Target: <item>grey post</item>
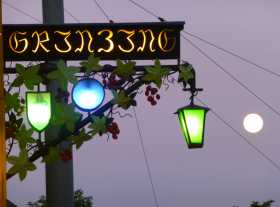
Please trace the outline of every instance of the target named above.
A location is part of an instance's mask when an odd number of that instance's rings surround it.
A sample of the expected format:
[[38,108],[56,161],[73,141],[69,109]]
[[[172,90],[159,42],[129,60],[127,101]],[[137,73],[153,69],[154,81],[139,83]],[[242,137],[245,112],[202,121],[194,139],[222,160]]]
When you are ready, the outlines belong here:
[[[46,164],[46,191],[47,203],[49,207],[74,207],[74,198],[73,175],[73,161],[71,160],[65,163],[60,161],[54,164]],[[42,0],[43,14],[43,24],[64,24],[64,11],[63,0]],[[59,129],[55,127],[51,126],[45,133],[46,139],[54,139],[58,137]],[[58,84],[56,81],[53,81],[48,84],[47,89],[51,92],[53,98],[57,94]],[[68,146],[67,142],[60,144],[60,147],[62,149]]]

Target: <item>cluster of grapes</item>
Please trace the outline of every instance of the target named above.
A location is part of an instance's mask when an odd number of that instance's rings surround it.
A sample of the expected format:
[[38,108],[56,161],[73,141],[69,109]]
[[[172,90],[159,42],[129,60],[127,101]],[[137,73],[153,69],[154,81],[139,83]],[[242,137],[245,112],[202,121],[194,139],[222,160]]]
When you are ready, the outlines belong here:
[[153,106],[157,104],[157,100],[161,99],[160,98],[160,95],[158,93],[158,89],[156,88],[151,87],[151,85],[148,85],[146,88],[145,92],[145,96],[147,96],[147,99],[151,104]]
[[109,133],[113,134],[112,135],[112,138],[116,140],[117,138],[118,140],[118,135],[120,132],[120,130],[117,123],[116,122],[112,122],[111,125],[109,125],[107,129]]
[[105,88],[112,89],[116,89],[116,88],[118,85],[118,81],[115,74],[110,74],[110,75],[108,78],[106,74],[103,74],[102,77],[103,78],[102,82]]
[[69,162],[67,161],[72,160],[72,151],[68,149],[61,151],[60,154],[60,159],[64,162]]

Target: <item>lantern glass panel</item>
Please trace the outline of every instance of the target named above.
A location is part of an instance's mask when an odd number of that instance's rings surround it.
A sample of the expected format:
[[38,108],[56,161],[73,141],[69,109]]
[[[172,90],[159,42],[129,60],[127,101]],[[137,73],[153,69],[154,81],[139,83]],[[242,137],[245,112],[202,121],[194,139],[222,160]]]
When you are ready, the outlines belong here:
[[51,94],[48,92],[27,92],[26,94],[27,108],[27,117],[30,124],[36,131],[40,132],[44,130],[48,125],[50,121],[51,115]]
[[186,141],[189,148],[200,148],[203,146],[204,138],[205,117],[206,112],[210,109],[207,108],[194,105],[190,105],[179,109],[178,110],[177,112],[180,123],[181,129]]

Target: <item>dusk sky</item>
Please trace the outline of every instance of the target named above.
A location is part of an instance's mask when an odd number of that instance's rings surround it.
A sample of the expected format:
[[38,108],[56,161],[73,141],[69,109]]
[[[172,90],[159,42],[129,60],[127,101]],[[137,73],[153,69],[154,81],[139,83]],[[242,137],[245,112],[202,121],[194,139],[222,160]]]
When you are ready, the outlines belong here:
[[[280,206],[280,188],[279,184],[280,172],[226,125],[209,112],[206,120],[205,145],[203,149],[195,150],[188,149],[181,133],[175,111],[179,108],[188,104],[187,93],[182,91],[180,85],[170,85],[169,89],[160,91],[161,99],[156,106],[151,106],[144,95],[137,96],[138,105],[136,109],[156,191],[160,207],[229,207],[236,205],[247,207],[254,200],[264,201],[273,198],[276,202],[275,206]],[[185,30],[226,48],[274,71],[280,73],[279,62],[280,49],[279,44],[280,30],[279,26],[280,14],[280,0],[174,0],[170,1],[150,0],[138,0],[138,2],[158,15],[170,21],[185,21]],[[134,116],[117,119],[121,132],[118,141],[110,139],[107,143],[107,136],[97,137],[84,145],[80,150],[74,152],[74,177],[75,189],[83,189],[85,194],[93,196],[96,207],[151,207],[156,206],[154,201]],[[280,116],[273,112],[223,72],[182,38],[181,45],[182,58],[193,65],[197,73],[197,86],[205,89],[197,96],[252,143],[280,166],[279,149],[280,144],[279,131]],[[259,96],[280,112],[279,77],[273,76],[207,45],[189,36],[185,35]],[[21,183],[17,175],[8,181],[8,198],[21,207],[29,201],[36,201],[40,195],[45,194],[45,166],[37,161],[37,170],[28,174],[27,178]],[[127,0],[102,0],[98,1],[115,22],[134,22],[157,21],[157,19],[132,4]],[[93,0],[65,0],[65,7],[81,22],[108,22],[104,16],[96,6]],[[41,0],[5,0],[10,4],[41,20],[42,16]],[[249,134],[243,129],[242,122],[245,115],[252,112],[258,113],[264,118],[264,128],[259,134]],[[37,23],[32,19],[4,5],[4,23]],[[65,13],[65,20],[68,23],[76,21]],[[129,113],[134,114],[132,108]]]

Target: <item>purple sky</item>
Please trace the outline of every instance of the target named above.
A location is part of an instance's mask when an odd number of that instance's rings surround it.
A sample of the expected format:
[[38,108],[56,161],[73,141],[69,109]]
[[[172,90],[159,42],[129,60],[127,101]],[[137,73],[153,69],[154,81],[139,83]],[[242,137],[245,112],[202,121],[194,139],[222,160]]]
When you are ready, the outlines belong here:
[[[279,187],[279,172],[239,137],[210,113],[208,114],[205,136],[205,147],[201,150],[188,150],[181,134],[177,118],[173,113],[178,108],[187,104],[186,94],[180,90],[179,85],[173,85],[166,91],[160,91],[162,98],[156,107],[150,106],[143,95],[138,97],[137,112],[159,202],[161,207],[207,207],[229,207],[233,205],[248,206],[252,200],[275,199],[280,204]],[[279,71],[279,36],[280,2],[276,0],[234,0],[176,0],[170,1],[150,0],[137,1],[168,20],[186,21],[185,30],[191,32],[232,50],[240,55],[248,58],[277,72]],[[84,145],[79,151],[74,153],[75,189],[82,188],[88,195],[93,195],[96,206],[101,207],[155,206],[137,131],[135,119],[127,117],[118,120],[121,130],[119,141],[111,140],[107,142],[105,137],[99,137]],[[275,161],[279,164],[279,117],[233,81],[182,39],[182,58],[192,63],[197,72],[198,87],[203,87],[204,91],[198,96],[203,100],[215,111]],[[280,99],[278,94],[279,80],[275,77],[257,70],[253,67],[243,63],[202,43],[194,41],[202,48],[261,97],[280,111]],[[22,207],[29,201],[37,199],[39,195],[45,194],[44,164],[38,163],[38,170],[29,174],[23,183],[16,177],[8,181],[8,197]],[[105,0],[100,2],[115,22],[158,21],[126,0]],[[65,7],[69,10],[82,22],[107,22],[92,0],[65,0]],[[243,116],[250,112],[257,112],[264,117],[264,130],[256,135],[247,134],[242,127]],[[7,2],[25,11],[41,20],[41,0],[7,0]],[[4,6],[4,23],[35,23],[32,19]],[[75,21],[66,15],[66,23]]]

